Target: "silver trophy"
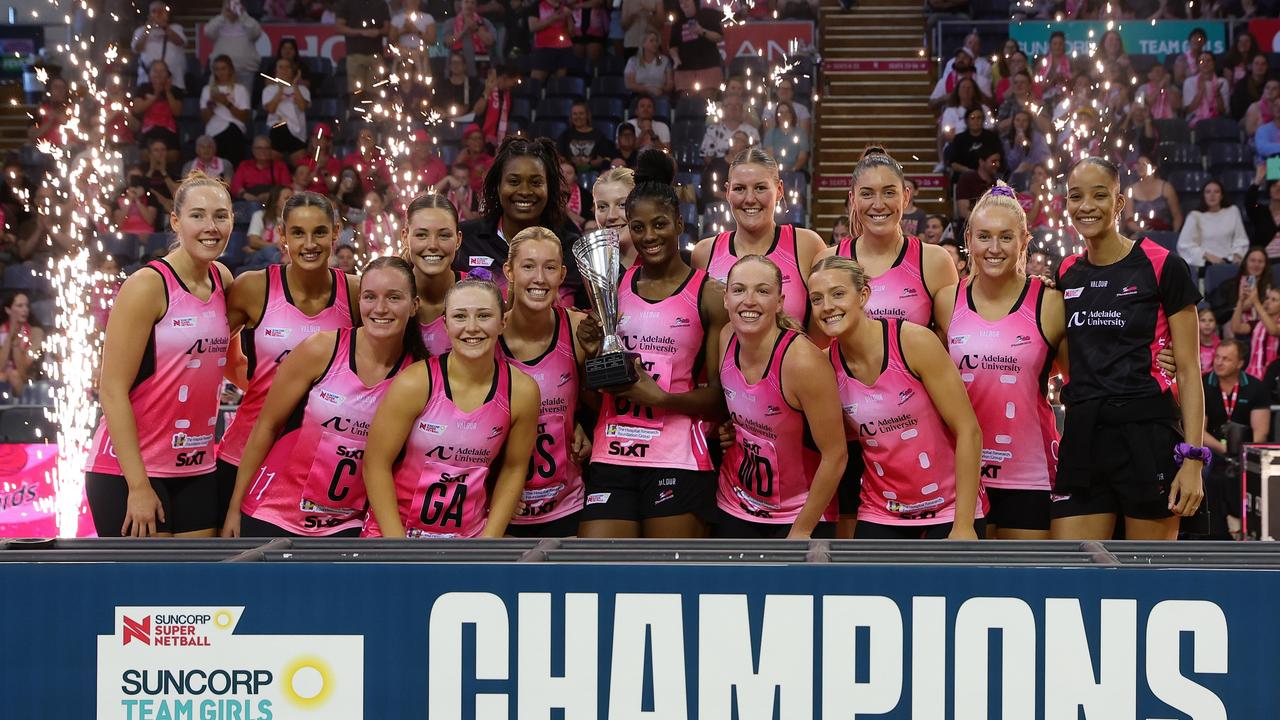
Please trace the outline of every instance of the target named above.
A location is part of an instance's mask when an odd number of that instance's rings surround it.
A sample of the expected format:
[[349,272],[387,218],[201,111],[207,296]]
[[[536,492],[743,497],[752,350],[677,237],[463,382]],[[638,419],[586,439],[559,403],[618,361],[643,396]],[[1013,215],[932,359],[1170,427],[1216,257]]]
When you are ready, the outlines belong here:
[[638,377],[633,363],[638,354],[626,351],[617,331],[619,316],[618,299],[620,239],[616,229],[599,229],[579,238],[572,247],[572,253],[602,327],[603,335],[600,352],[597,357],[588,359],[585,364],[586,386],[592,390],[635,383]]

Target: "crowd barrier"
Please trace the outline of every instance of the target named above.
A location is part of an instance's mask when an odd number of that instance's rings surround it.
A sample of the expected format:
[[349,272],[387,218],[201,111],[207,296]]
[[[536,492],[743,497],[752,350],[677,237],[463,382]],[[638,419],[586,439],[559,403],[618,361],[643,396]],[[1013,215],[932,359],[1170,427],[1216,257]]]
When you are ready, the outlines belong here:
[[16,718],[209,718],[251,720],[282,718],[668,719],[1001,718],[1059,720],[1087,718],[1267,718],[1280,706],[1280,630],[1271,605],[1280,590],[1280,549],[1269,543],[1030,543],[520,540],[435,542],[322,540],[138,541],[104,540],[0,541],[0,607],[7,619],[0,668],[9,688],[1,716]]

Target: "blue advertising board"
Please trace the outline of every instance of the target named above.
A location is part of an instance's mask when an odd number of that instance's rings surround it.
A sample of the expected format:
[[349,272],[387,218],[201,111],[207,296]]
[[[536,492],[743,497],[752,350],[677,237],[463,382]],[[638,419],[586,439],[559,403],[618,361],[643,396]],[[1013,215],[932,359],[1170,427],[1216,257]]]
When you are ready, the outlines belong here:
[[9,689],[1,716],[13,718],[83,718],[269,720],[274,718],[605,719],[794,720],[877,717],[906,719],[1275,718],[1280,704],[1280,627],[1273,609],[1280,575],[1271,571],[803,565],[367,564],[353,563],[0,564],[0,605],[5,617],[0,669]]

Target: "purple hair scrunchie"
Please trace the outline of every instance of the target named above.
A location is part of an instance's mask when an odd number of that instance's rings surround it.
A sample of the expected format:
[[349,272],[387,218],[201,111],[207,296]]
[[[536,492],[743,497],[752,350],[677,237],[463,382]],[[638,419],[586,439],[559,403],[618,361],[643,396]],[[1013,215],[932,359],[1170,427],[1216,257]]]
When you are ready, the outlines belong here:
[[494,277],[491,271],[484,268],[478,267],[469,271],[466,275],[467,278],[492,282]]
[[1002,196],[1017,200],[1015,191],[1010,186],[1004,185],[993,186],[989,191],[989,194],[996,196]]

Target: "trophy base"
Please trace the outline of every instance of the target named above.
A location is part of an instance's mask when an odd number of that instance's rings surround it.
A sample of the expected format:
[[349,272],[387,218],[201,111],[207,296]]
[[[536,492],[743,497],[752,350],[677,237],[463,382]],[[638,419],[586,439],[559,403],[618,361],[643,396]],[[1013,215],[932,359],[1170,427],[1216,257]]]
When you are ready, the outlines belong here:
[[632,384],[638,380],[638,375],[633,361],[640,356],[636,353],[624,352],[614,352],[601,355],[595,358],[587,359],[585,363],[585,372],[586,388],[593,390]]

